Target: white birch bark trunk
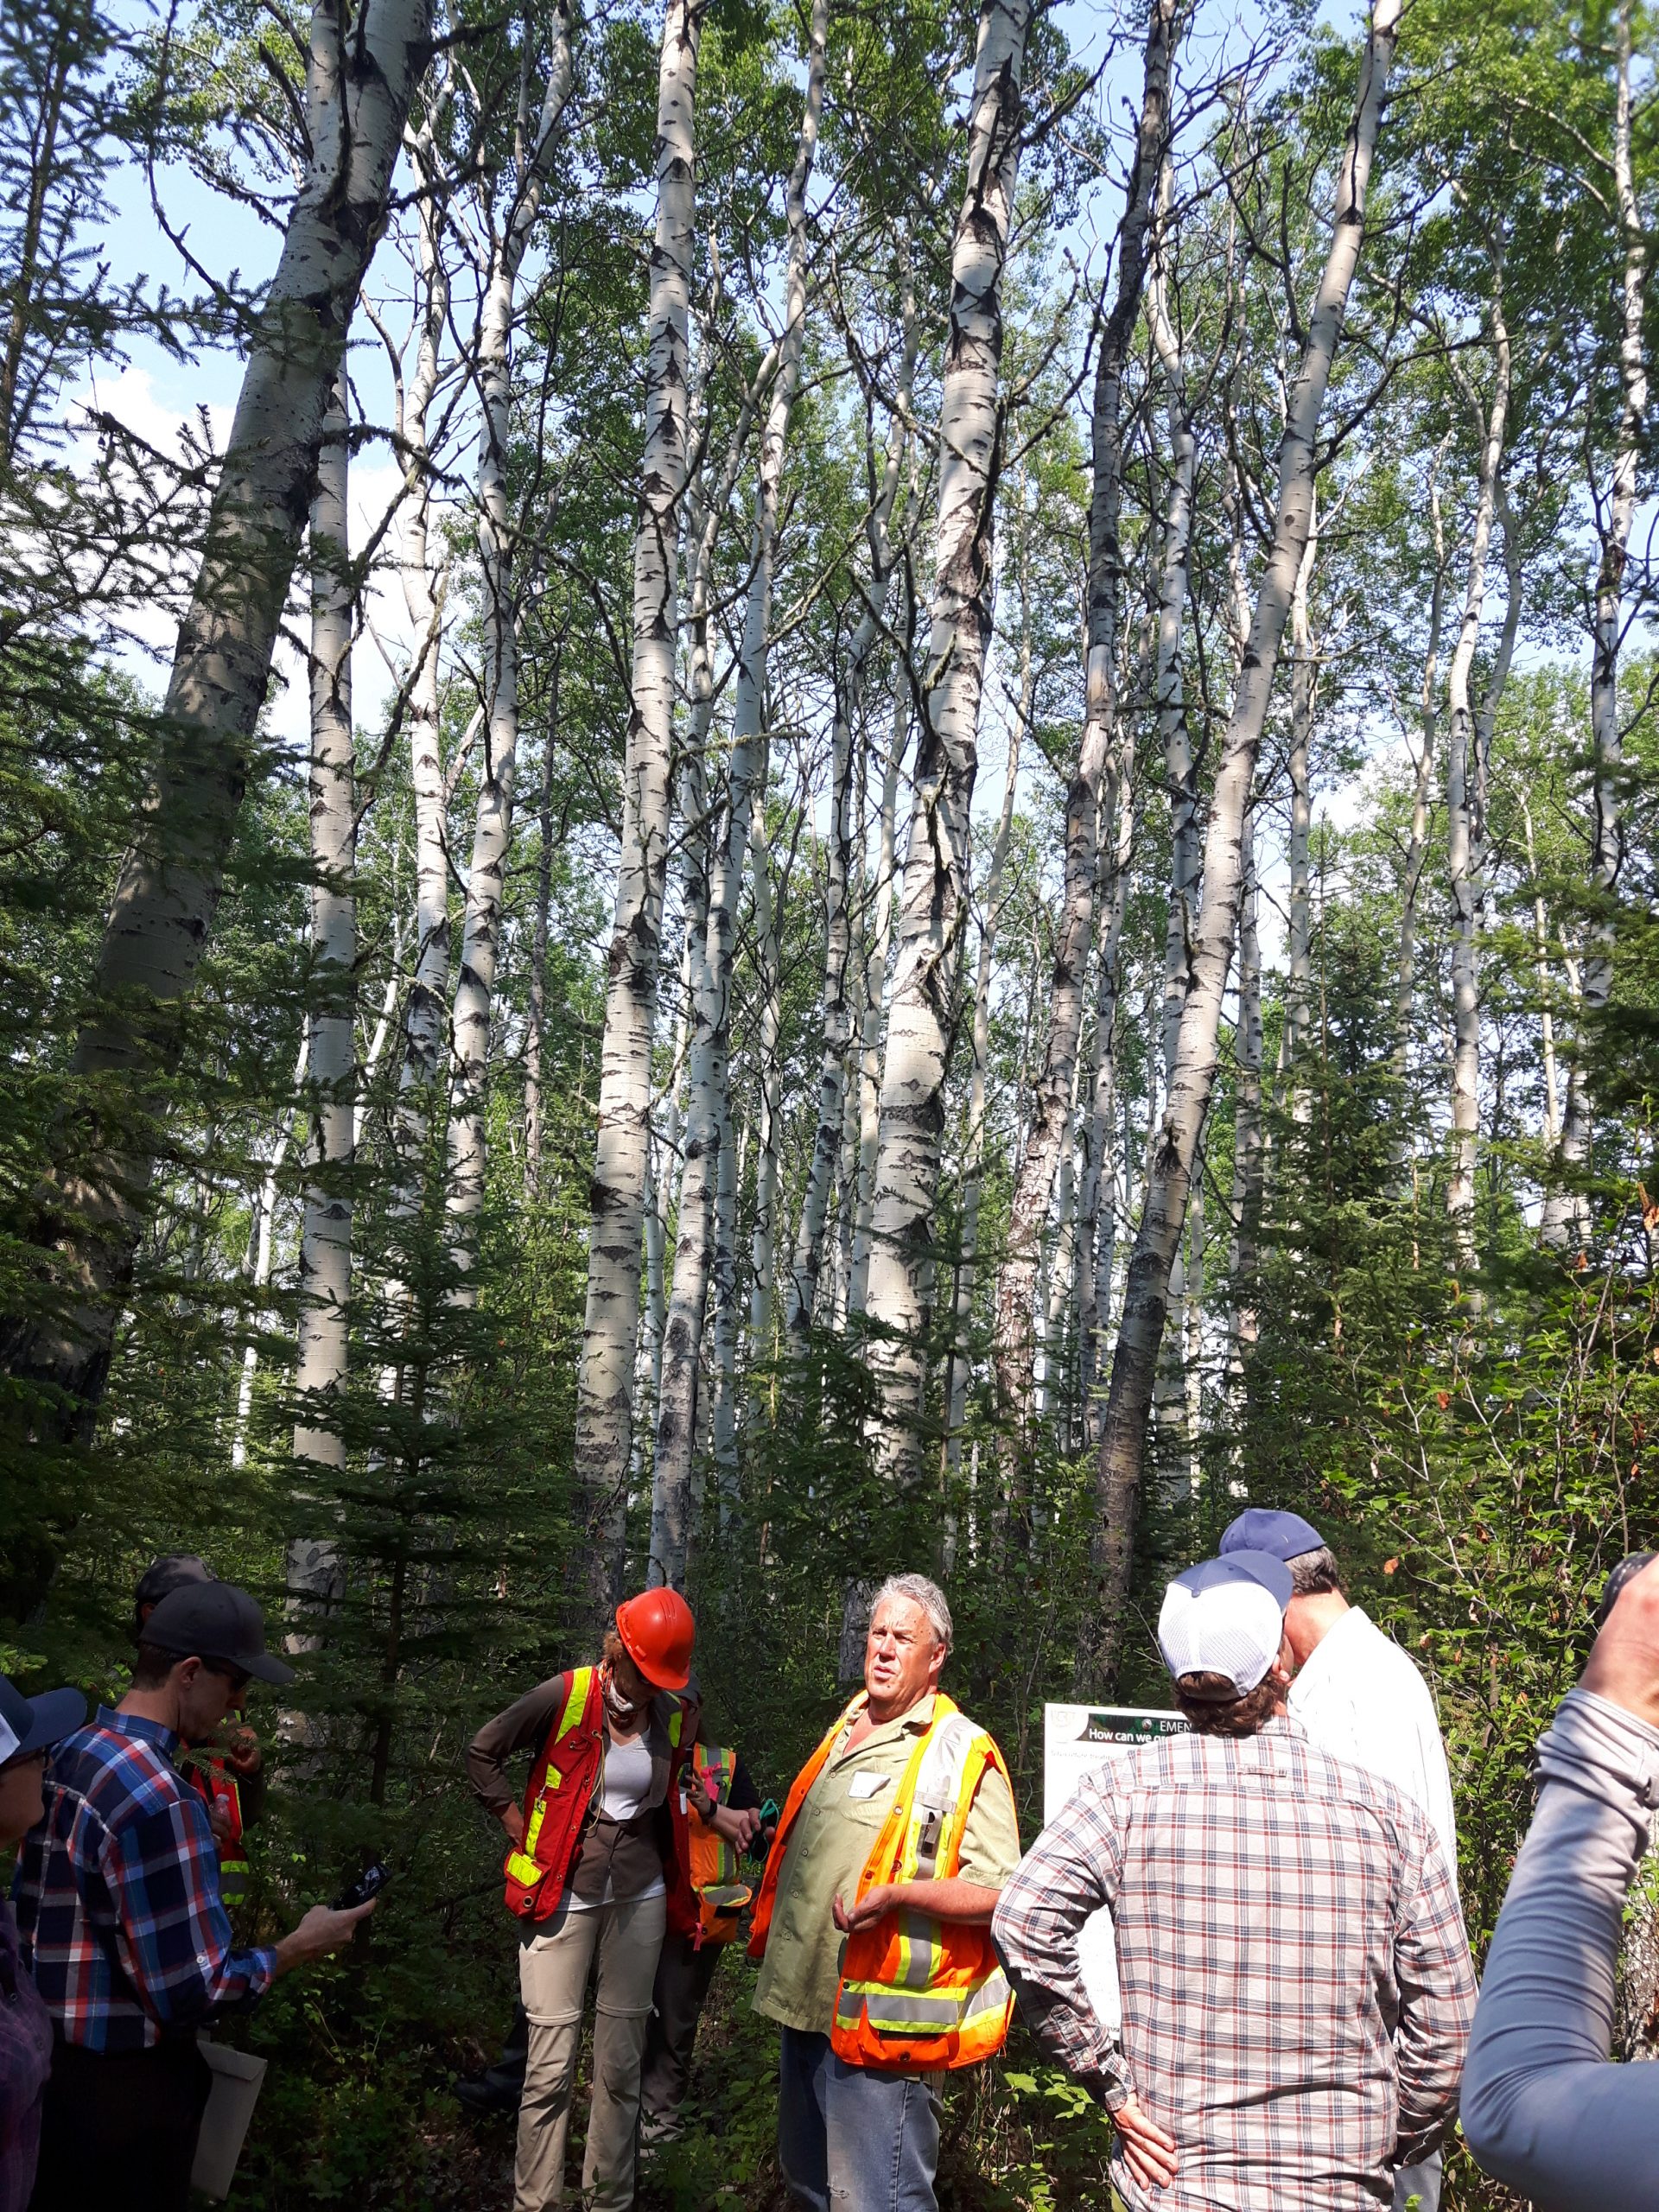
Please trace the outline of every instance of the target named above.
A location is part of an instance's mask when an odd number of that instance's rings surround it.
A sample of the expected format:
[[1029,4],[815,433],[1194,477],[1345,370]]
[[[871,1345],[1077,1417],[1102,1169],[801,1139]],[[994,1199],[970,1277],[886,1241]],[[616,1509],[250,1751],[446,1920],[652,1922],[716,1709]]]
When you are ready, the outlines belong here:
[[1078,1388],[1085,1444],[1097,1447],[1104,1403],[1096,1394],[1102,1351],[1109,1322],[1117,1230],[1116,1099],[1116,1030],[1122,979],[1122,944],[1133,843],[1135,742],[1132,721],[1120,713],[1121,727],[1103,810],[1102,852],[1109,856],[1109,871],[1100,893],[1094,1039],[1078,1213],[1079,1276]]
[[[299,1312],[296,1387],[300,1406],[292,1441],[299,1491],[294,1503],[301,1522],[318,1517],[307,1468],[340,1472],[346,1464],[339,1408],[347,1383],[353,1214],[351,1185],[355,1120],[355,791],[351,660],[356,598],[350,563],[346,395],[341,376],[327,419],[311,513],[312,619],[310,658],[311,744],[309,791],[311,946],[316,1002],[309,1024],[310,1115],[299,1263]],[[330,1533],[315,1527],[289,1537],[284,1577],[289,1602],[324,1606],[339,1597],[341,1580],[338,1548]]]
[[487,691],[474,833],[452,1017],[453,1060],[445,1202],[448,1238],[459,1277],[458,1295],[470,1304],[477,1294],[471,1281],[486,1183],[486,1103],[494,988],[512,823],[519,729],[516,526],[508,477],[515,323],[519,273],[550,171],[558,128],[572,86],[569,0],[554,0],[546,85],[538,118],[531,132],[526,81],[521,78],[515,189],[499,231],[487,203],[480,207],[480,223],[491,245],[476,367],[481,408],[476,532],[482,586]]
[[947,1465],[953,1471],[959,1462],[961,1437],[971,1365],[970,1334],[984,1167],[991,990],[1002,902],[1001,885],[1010,840],[1023,738],[1032,709],[1034,690],[1029,622],[1021,639],[1022,672],[1017,711],[1010,721],[1001,804],[982,891],[982,920],[974,1000],[968,1122],[962,1163],[960,1252],[956,1270],[953,1329],[945,1392]]
[[[428,48],[429,0],[373,0],[359,26],[348,26],[343,0],[319,0],[312,16],[304,104],[311,153],[289,219],[276,273],[251,328],[243,381],[213,498],[190,607],[181,626],[163,709],[166,735],[118,877],[95,965],[92,1014],[77,1039],[73,1070],[138,1098],[178,1060],[181,1007],[190,991],[214,917],[248,776],[278,626],[307,519],[327,405],[361,283],[381,230],[408,104]],[[93,1127],[58,1174],[40,1209],[35,1241],[57,1253],[74,1302],[43,1320],[19,1315],[0,1321],[0,1362],[16,1380],[51,1384],[82,1409],[50,1416],[70,1431],[85,1426],[104,1390],[121,1284],[131,1271],[155,1163],[151,1142]]]
[[1434,454],[1428,478],[1429,519],[1434,560],[1427,636],[1419,703],[1419,750],[1414,766],[1411,825],[1402,882],[1402,915],[1396,967],[1393,1070],[1398,1093],[1402,1133],[1396,1158],[1402,1170],[1411,1160],[1413,1118],[1406,1096],[1409,1075],[1416,960],[1417,904],[1427,847],[1429,799],[1436,764],[1440,697],[1440,664],[1448,568],[1440,477],[1452,435],[1449,430]]
[[[779,1054],[782,1008],[779,938],[766,813],[765,779],[757,783],[751,839],[753,913],[760,1008],[757,1055],[759,1097],[748,1327],[750,1361],[761,1363],[772,1356],[782,1079]],[[737,1300],[734,1177],[717,1194],[715,1392],[714,1452],[717,1465],[727,1469],[735,1465],[735,1366]]]
[[1478,480],[1467,576],[1459,633],[1448,669],[1447,852],[1449,884],[1454,915],[1452,970],[1454,1043],[1452,1088],[1452,1162],[1446,1198],[1459,1274],[1471,1276],[1478,1266],[1475,1231],[1475,1174],[1479,1121],[1480,1001],[1478,966],[1484,887],[1484,775],[1472,701],[1472,673],[1484,605],[1488,558],[1497,504],[1510,398],[1510,342],[1503,310],[1501,257],[1495,257],[1490,321],[1492,386],[1490,402],[1484,400],[1459,370],[1458,382],[1473,416],[1478,444]]
[[526,1205],[532,1208],[539,1202],[543,1143],[543,1051],[546,1014],[546,968],[550,934],[553,843],[553,767],[559,728],[559,702],[563,640],[554,649],[549,678],[550,708],[543,739],[543,764],[538,821],[539,841],[525,1042],[524,1191]]
[[1014,1428],[1014,1449],[1028,1455],[1034,1376],[1033,1283],[1070,1112],[1081,1038],[1098,859],[1097,841],[1102,785],[1115,719],[1114,693],[1122,610],[1122,559],[1119,535],[1122,476],[1122,399],[1124,367],[1138,318],[1147,269],[1156,200],[1170,133],[1170,79],[1181,18],[1181,0],[1154,0],[1145,53],[1142,102],[1117,245],[1117,286],[1111,313],[1102,321],[1095,387],[1084,712],[1077,766],[1066,795],[1064,887],[1050,988],[1049,1015],[1041,1068],[1033,1087],[1031,1122],[1011,1200],[1007,1250],[997,1283],[995,1353],[1000,1400]]
[[852,1009],[846,985],[852,938],[847,893],[851,847],[852,754],[861,714],[869,660],[881,632],[897,549],[889,532],[903,467],[919,330],[912,288],[906,287],[903,347],[880,489],[866,528],[872,564],[864,613],[854,632],[837,690],[832,751],[831,830],[827,869],[825,974],[823,1007],[823,1038],[817,1126],[791,1274],[786,1322],[793,1348],[801,1352],[816,1312],[823,1237],[844,1116],[843,1097],[852,1035]]
[[896,880],[896,822],[898,787],[910,734],[909,697],[902,671],[896,671],[892,730],[883,771],[871,941],[866,962],[866,990],[860,1049],[860,1128],[855,1226],[848,1297],[848,1313],[862,1313],[867,1303],[880,1117],[881,1052]]
[[[1626,852],[1620,787],[1624,757],[1618,700],[1618,663],[1624,626],[1624,576],[1638,492],[1638,469],[1647,426],[1648,372],[1643,336],[1647,273],[1646,232],[1636,188],[1632,143],[1632,10],[1630,0],[1618,0],[1613,28],[1617,79],[1611,163],[1613,194],[1622,248],[1618,364],[1621,404],[1597,581],[1591,684],[1591,721],[1594,756],[1589,880],[1597,899],[1609,902],[1617,892]],[[1547,1197],[1542,1224],[1544,1240],[1559,1249],[1584,1251],[1590,1242],[1592,1216],[1583,1181],[1592,1156],[1592,1113],[1577,1043],[1569,1062],[1559,1156],[1560,1181]],[[1610,913],[1595,920],[1582,963],[1581,1009],[1591,1019],[1606,1004],[1611,990],[1614,922]]]
[[1330,246],[1287,412],[1274,531],[1227,729],[1205,842],[1203,896],[1193,945],[1193,983],[1182,1017],[1173,1079],[1153,1152],[1152,1169],[1126,1287],[1101,1446],[1097,1481],[1099,1520],[1095,1554],[1100,1618],[1089,1672],[1098,1685],[1115,1675],[1120,1651],[1154,1377],[1166,1316],[1171,1267],[1181,1238],[1192,1175],[1215,1075],[1223,995],[1233,950],[1243,876],[1243,825],[1290,602],[1312,524],[1319,422],[1363,239],[1365,197],[1400,19],[1401,0],[1376,0],[1360,67],[1355,115],[1340,162]]
[[969,127],[967,185],[953,243],[951,297],[942,391],[935,582],[912,815],[899,913],[899,957],[888,1013],[866,1301],[872,1360],[882,1402],[871,1435],[878,1469],[887,1478],[909,1480],[918,1468],[918,1431],[933,1288],[931,1228],[938,1189],[950,1027],[965,912],[969,829],[982,676],[990,624],[994,503],[1001,451],[998,390],[1002,340],[1001,289],[1019,168],[1021,73],[1031,13],[1029,0],[982,0]]
[[788,236],[785,321],[760,443],[747,604],[737,668],[724,834],[711,872],[706,933],[694,962],[686,1163],[681,1193],[680,1234],[668,1313],[653,1466],[650,1576],[683,1588],[693,1537],[692,1458],[696,1428],[696,1400],[722,1153],[730,1150],[730,1010],[736,925],[757,787],[764,798],[765,706],[772,598],[784,460],[805,336],[808,192],[814,164],[824,89],[827,0],[813,0],[804,111],[786,199]]
[[695,213],[694,102],[702,10],[685,0],[666,0],[659,74],[656,167],[658,214],[650,274],[645,426],[634,559],[630,709],[623,772],[624,810],[603,1036],[586,1306],[579,1376],[575,1466],[587,1514],[587,1589],[594,1625],[608,1624],[622,1571],[652,1077],[651,1060],[668,843],[681,512],[688,462],[687,370]]
[[447,791],[442,745],[442,633],[447,589],[447,563],[432,563],[431,521],[435,476],[431,414],[442,371],[451,291],[438,184],[442,166],[435,136],[439,114],[430,113],[406,141],[421,194],[417,205],[417,277],[422,317],[413,375],[397,388],[398,451],[404,467],[404,501],[400,546],[401,587],[416,647],[408,700],[410,765],[415,824],[415,963],[405,1008],[394,1130],[399,1167],[393,1212],[409,1216],[418,1208],[432,1097],[444,1063],[451,950]]
[[[254,1201],[245,1265],[246,1277],[255,1295],[251,1319],[260,1319],[258,1294],[266,1288],[273,1267],[274,1222],[281,1173],[286,1160],[292,1135],[292,1117],[286,1110]],[[231,1453],[231,1467],[238,1472],[245,1465],[248,1428],[260,1356],[257,1342],[251,1339],[245,1348],[239,1377]],[[293,1073],[292,1086],[296,1093],[306,1081],[309,1052],[309,1029],[302,1036]]]
[[1298,1078],[1309,1021],[1312,973],[1311,880],[1311,751],[1318,683],[1317,657],[1309,616],[1310,588],[1319,547],[1318,502],[1315,495],[1308,537],[1298,573],[1291,606],[1290,740],[1287,768],[1290,790],[1290,817],[1287,855],[1287,993],[1278,1061],[1279,1099],[1296,1122],[1305,1122],[1309,1109],[1308,1096]]
[[1242,1387],[1244,1370],[1259,1335],[1259,1316],[1255,1304],[1264,1160],[1262,1079],[1263,1046],[1258,921],[1259,887],[1254,849],[1255,809],[1247,810],[1242,834],[1243,885],[1240,910],[1236,1018],[1234,1036],[1235,1090],[1233,1170],[1230,1204],[1233,1227],[1228,1264],[1232,1289],[1231,1384],[1235,1395]]

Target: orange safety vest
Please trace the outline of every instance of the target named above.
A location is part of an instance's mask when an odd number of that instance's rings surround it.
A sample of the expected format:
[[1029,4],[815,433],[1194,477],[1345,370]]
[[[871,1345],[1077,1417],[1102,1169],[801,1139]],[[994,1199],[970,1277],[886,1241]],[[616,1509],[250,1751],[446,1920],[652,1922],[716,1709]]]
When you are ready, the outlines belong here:
[[[988,1927],[947,1922],[901,1907],[847,1938],[830,2037],[832,2049],[844,2063],[876,2070],[914,2072],[969,2067],[995,2055],[1006,2039],[1014,1997],[992,1946]],[[989,1767],[1008,1778],[1005,1763],[992,1738],[967,1719],[947,1695],[936,1692],[932,1717],[909,1759],[888,1815],[861,1871],[856,1897],[879,1884],[953,1878],[957,1872],[963,1833],[979,1782]],[[770,1854],[755,1911],[749,1955],[763,1956],[779,1877],[794,1820],[844,1727],[867,1702],[861,1691],[829,1732],[791,1787]]]
[[[677,1762],[677,1781],[671,1784],[670,1802],[677,1879],[670,1892],[668,1922],[673,1932],[690,1937],[694,1948],[731,1942],[738,1933],[738,1915],[753,1896],[752,1886],[740,1880],[737,1850],[701,1816],[690,1802],[687,1769],[694,1768],[697,1780],[719,1805],[728,1803],[735,1773],[736,1751],[726,1747],[697,1744]],[[677,1749],[678,1714],[671,1724],[671,1736]]]
[[531,1770],[524,1802],[524,1831],[523,1846],[509,1850],[504,1863],[506,1908],[520,1919],[535,1922],[550,1917],[556,1910],[578,1844],[601,1764],[602,1713],[598,1668],[584,1666],[564,1676],[565,1697],[559,1720],[550,1731]]
[[218,1809],[228,1826],[228,1837],[219,1847],[219,1883],[221,1901],[226,1904],[238,1900],[245,1892],[251,1871],[245,1840],[245,1828],[238,1781],[223,1757],[215,1754],[205,1764],[191,1768],[191,1778],[210,1808]]

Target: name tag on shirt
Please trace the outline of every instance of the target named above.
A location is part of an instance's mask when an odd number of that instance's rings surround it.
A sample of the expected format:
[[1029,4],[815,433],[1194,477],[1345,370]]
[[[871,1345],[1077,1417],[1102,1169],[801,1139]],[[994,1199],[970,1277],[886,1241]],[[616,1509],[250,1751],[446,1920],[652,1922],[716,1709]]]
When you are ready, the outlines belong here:
[[863,1800],[872,1798],[887,1787],[890,1778],[887,1776],[868,1772],[859,1772],[852,1777],[848,1794],[850,1800]]

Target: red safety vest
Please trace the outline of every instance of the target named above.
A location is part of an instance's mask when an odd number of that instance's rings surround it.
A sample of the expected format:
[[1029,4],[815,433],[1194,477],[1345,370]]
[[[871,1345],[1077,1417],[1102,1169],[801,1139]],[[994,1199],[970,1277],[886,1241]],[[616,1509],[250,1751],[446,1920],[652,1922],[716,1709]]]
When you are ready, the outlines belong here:
[[520,1919],[535,1922],[550,1917],[556,1909],[578,1847],[601,1764],[603,1730],[602,1700],[598,1668],[584,1666],[559,1677],[563,1698],[559,1719],[550,1729],[532,1766],[524,1801],[524,1844],[510,1850],[504,1863],[506,1908]]
[[[847,1938],[830,2037],[831,2048],[844,2063],[874,2070],[906,2073],[965,2068],[995,2055],[1005,2040],[1014,1998],[995,1952],[988,1927],[944,1921],[900,1908]],[[975,1793],[988,1767],[1007,1776],[995,1740],[964,1717],[949,1697],[937,1692],[931,1720],[911,1757],[859,1879],[857,1897],[879,1884],[954,1877],[958,1870],[962,1837]],[[762,1957],[791,1825],[842,1730],[867,1701],[861,1691],[830,1731],[791,1789],[769,1858],[755,1911],[748,1955]]]
[[667,1919],[671,1932],[690,1938],[694,1948],[731,1942],[738,1933],[738,1915],[752,1898],[753,1888],[740,1879],[737,1849],[705,1821],[690,1802],[690,1768],[702,1788],[720,1805],[728,1804],[735,1772],[736,1755],[732,1749],[698,1743],[677,1760],[669,1798],[675,1863],[669,1891]]

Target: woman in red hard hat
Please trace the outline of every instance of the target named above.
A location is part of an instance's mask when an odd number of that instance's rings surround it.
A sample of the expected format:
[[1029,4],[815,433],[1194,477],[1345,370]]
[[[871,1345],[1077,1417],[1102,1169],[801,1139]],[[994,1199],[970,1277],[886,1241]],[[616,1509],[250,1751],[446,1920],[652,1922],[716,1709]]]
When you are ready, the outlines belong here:
[[[487,1723],[470,1745],[466,1760],[474,1790],[508,1832],[505,1902],[520,1925],[520,1990],[530,2031],[515,2161],[514,2212],[545,2212],[563,2201],[565,2147],[587,1988],[596,1970],[593,2099],[582,2176],[583,2200],[597,2212],[627,2212],[632,2202],[641,2057],[664,1929],[672,1840],[665,1810],[675,1756],[670,1728],[690,1673],[696,1628],[690,1608],[676,1591],[656,1587],[620,1605],[599,1662],[554,1675]],[[518,1798],[507,1777],[506,1761],[522,1749],[531,1752],[528,1785]]]

